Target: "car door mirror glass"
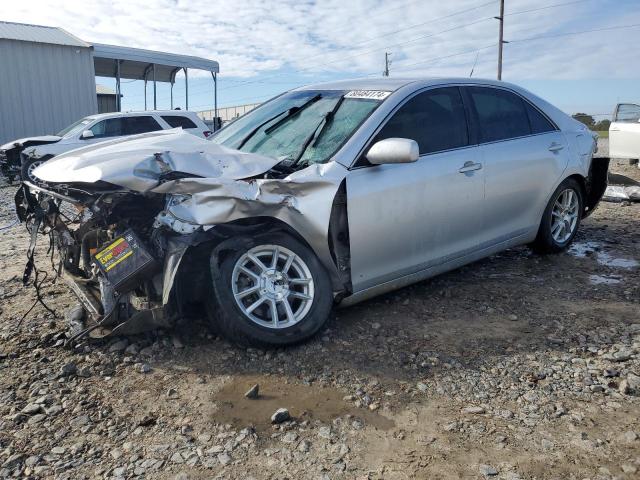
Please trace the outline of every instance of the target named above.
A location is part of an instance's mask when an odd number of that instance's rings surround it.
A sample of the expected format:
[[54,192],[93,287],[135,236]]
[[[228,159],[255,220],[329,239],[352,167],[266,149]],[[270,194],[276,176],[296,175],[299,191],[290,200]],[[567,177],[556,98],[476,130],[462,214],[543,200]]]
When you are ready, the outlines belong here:
[[366,159],[372,164],[376,165],[402,163],[411,163],[416,161],[419,157],[419,147],[416,141],[404,138],[388,138],[377,142],[369,149],[366,155]]
[[84,130],[81,135],[81,139],[90,139],[94,137],[94,133],[90,130]]

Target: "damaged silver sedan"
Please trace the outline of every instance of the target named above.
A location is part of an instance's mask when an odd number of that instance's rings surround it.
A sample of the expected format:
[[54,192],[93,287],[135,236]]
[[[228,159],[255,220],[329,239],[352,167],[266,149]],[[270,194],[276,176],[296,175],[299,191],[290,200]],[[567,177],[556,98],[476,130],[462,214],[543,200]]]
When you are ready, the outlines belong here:
[[209,141],[178,131],[151,133],[82,148],[58,157],[35,170],[38,183],[23,183],[16,197],[17,212],[33,234],[25,282],[35,267],[33,247],[38,232],[49,235],[60,255],[61,271],[84,307],[76,317],[79,334],[133,333],[159,326],[171,327],[176,320],[206,315],[220,332],[234,340],[252,344],[287,345],[307,339],[323,328],[334,305],[347,305],[413,283],[516,245],[527,244],[541,252],[559,252],[571,244],[582,218],[592,212],[605,190],[608,162],[592,160],[596,140],[585,127],[545,101],[514,85],[473,79],[370,79],[330,83],[293,90],[273,99],[222,129]]

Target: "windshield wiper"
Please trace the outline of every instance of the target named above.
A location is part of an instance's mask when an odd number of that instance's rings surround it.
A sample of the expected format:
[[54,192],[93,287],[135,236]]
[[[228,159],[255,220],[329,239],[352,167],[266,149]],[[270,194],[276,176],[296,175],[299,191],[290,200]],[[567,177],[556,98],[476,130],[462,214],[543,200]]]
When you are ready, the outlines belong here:
[[292,168],[296,166],[303,156],[309,146],[315,147],[329,125],[332,123],[336,113],[340,107],[345,97],[341,96],[331,110],[325,114],[323,118],[305,141],[299,154],[291,164],[289,167]]
[[322,95],[318,94],[299,106],[294,106],[267,119],[252,130],[249,134],[244,137],[236,149],[239,150],[259,131],[266,125],[283,115],[286,114],[285,116],[272,126],[265,130],[264,134],[268,135],[290,118],[308,107],[320,99]]

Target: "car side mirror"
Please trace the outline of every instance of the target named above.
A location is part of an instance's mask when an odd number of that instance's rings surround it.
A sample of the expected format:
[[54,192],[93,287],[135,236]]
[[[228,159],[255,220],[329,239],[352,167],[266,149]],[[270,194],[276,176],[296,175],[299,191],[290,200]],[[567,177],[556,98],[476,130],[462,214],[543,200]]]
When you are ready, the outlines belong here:
[[82,133],[80,138],[83,139],[89,139],[94,137],[94,133],[90,130],[84,130]]
[[416,141],[404,138],[388,138],[377,142],[370,148],[366,155],[366,159],[372,164],[377,165],[403,163],[411,163],[416,161],[419,157],[419,147]]

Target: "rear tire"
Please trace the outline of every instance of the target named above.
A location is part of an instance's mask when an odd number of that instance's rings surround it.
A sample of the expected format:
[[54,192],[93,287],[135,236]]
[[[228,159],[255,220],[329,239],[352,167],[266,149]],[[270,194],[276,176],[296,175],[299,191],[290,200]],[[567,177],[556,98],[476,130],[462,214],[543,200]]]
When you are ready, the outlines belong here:
[[220,244],[212,252],[210,258],[211,289],[206,301],[208,315],[217,331],[235,342],[263,347],[292,345],[309,339],[325,326],[330,314],[333,303],[332,287],[328,274],[315,255],[308,247],[289,235],[277,231],[252,237],[235,237]]
[[536,238],[531,245],[532,249],[538,253],[556,253],[566,250],[573,240],[579,228],[584,209],[584,203],[582,187],[575,179],[569,178],[562,182],[554,192],[544,211]]

